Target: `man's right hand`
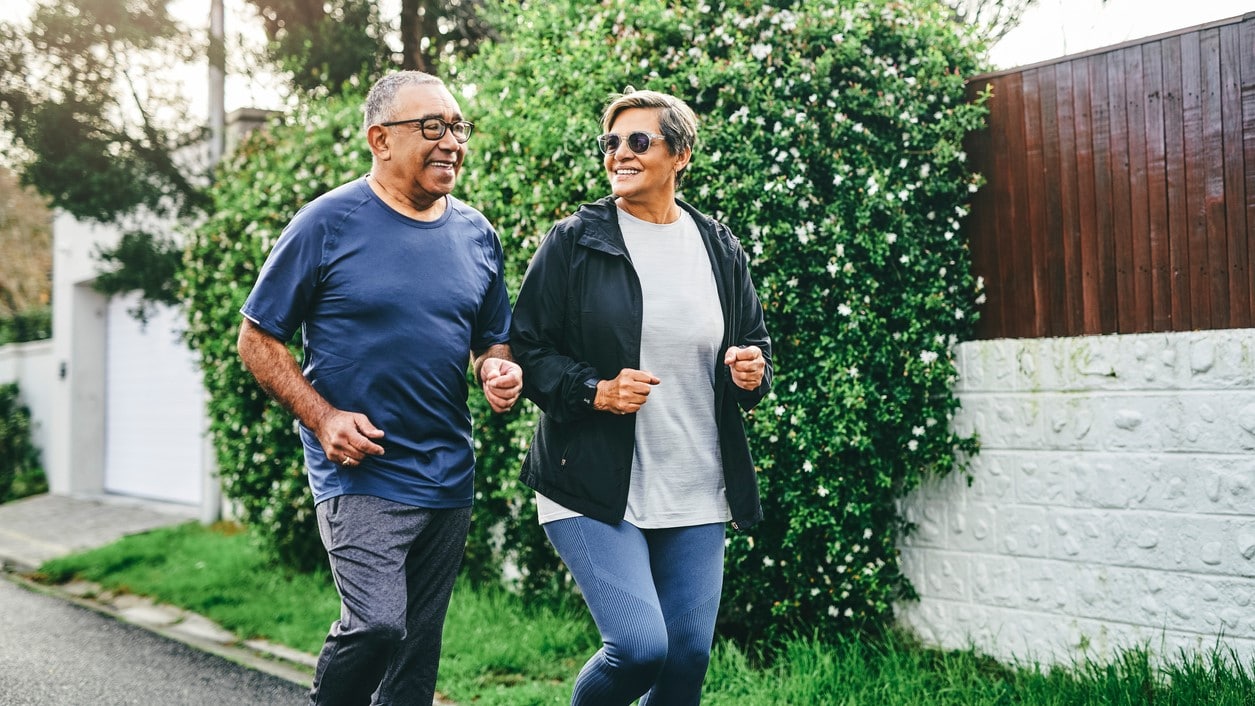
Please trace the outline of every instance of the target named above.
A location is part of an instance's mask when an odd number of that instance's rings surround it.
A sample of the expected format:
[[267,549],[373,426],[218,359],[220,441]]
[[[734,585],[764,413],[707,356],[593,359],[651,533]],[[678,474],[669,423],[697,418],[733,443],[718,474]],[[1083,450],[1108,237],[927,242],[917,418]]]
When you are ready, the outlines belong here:
[[386,433],[374,426],[364,414],[333,409],[320,420],[315,432],[328,459],[335,463],[348,467],[356,466],[366,455],[384,455],[385,449],[373,441],[383,438]]

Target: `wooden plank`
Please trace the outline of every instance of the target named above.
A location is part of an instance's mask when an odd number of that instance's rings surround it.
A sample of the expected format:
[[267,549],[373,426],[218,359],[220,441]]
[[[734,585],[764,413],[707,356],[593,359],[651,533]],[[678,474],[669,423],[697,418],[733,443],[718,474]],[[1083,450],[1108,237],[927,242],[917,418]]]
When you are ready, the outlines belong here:
[[1152,332],[1151,266],[1146,166],[1145,95],[1143,84],[1142,53],[1140,47],[1130,47],[1120,52],[1125,55],[1128,115],[1130,228],[1131,242],[1133,290],[1132,315],[1132,333]]
[[1113,218],[1111,204],[1112,195],[1110,134],[1111,112],[1108,84],[1108,54],[1099,54],[1092,57],[1088,63],[1091,98],[1091,136],[1093,147],[1092,181],[1094,194],[1096,256],[1094,266],[1097,272],[1098,295],[1100,302],[1100,333],[1117,333],[1118,313],[1115,268],[1116,270]]
[[1059,156],[1058,170],[1059,212],[1059,243],[1062,255],[1064,312],[1063,335],[1076,336],[1085,334],[1082,284],[1083,268],[1080,238],[1080,221],[1077,190],[1078,146],[1075,131],[1076,121],[1074,100],[1073,61],[1057,64],[1055,74],[1055,100],[1057,120]]
[[1042,120],[1041,69],[1033,69],[1023,73],[1023,119],[1025,134],[1025,182],[1028,194],[1026,227],[1028,231],[1033,289],[1033,336],[1038,337],[1050,336],[1049,286],[1047,264],[1047,222],[1045,198],[1046,168]]
[[1146,93],[1145,117],[1146,171],[1151,278],[1152,331],[1173,331],[1172,310],[1172,296],[1171,257],[1168,233],[1168,206],[1165,141],[1163,54],[1163,43],[1157,42],[1143,46],[1143,86]]
[[[1224,202],[1224,226],[1228,243],[1229,318],[1225,326],[1229,328],[1243,328],[1252,326],[1250,251],[1250,241],[1244,201],[1247,187],[1244,172],[1241,67],[1242,58],[1241,25],[1228,25],[1220,28],[1221,113],[1223,126]],[[1249,53],[1255,53],[1254,45],[1249,48]]]
[[[1242,123],[1245,188],[1244,196],[1246,225],[1245,238],[1249,242],[1252,232],[1255,232],[1255,18],[1249,18],[1240,25],[1240,47],[1242,52],[1240,64],[1240,80],[1242,99]],[[1255,244],[1248,248],[1248,272],[1252,274],[1248,281],[1255,277]],[[1255,327],[1255,283],[1251,283],[1249,302],[1253,320],[1246,325]]]
[[1117,301],[1117,330],[1121,333],[1129,333],[1136,330],[1136,308],[1134,284],[1130,195],[1128,121],[1127,114],[1125,56],[1123,52],[1113,52],[1109,57],[1107,81],[1111,110],[1109,130],[1111,201]]
[[1045,268],[1045,286],[1047,318],[1047,336],[1069,336],[1071,332],[1068,326],[1067,271],[1063,232],[1061,180],[1061,154],[1057,97],[1057,76],[1060,66],[1054,65],[1038,69],[1043,162],[1044,168],[1040,194],[1045,208],[1045,225],[1043,236],[1045,259],[1037,261]]
[[1210,280],[1210,328],[1216,329],[1227,328],[1230,320],[1228,257],[1229,249],[1226,230],[1223,113],[1221,98],[1220,44],[1219,29],[1200,31],[1200,90],[1203,156],[1202,172],[1206,238],[1208,245],[1208,272]]
[[1165,171],[1167,187],[1168,230],[1172,288],[1172,318],[1174,331],[1187,331],[1193,329],[1192,304],[1190,294],[1190,259],[1188,217],[1186,193],[1186,160],[1184,138],[1184,110],[1181,49],[1180,36],[1166,39],[1162,42],[1164,53],[1163,70],[1164,86],[1163,101],[1165,132]]
[[[1100,290],[1095,183],[1094,174],[1094,124],[1090,78],[1090,65],[1094,59],[1069,62],[1072,68],[1074,101],[1075,177],[1078,222],[1079,292],[1083,317],[1081,333],[1091,335],[1105,333],[1102,327],[1102,309],[1105,305]],[[1105,87],[1105,75],[1102,81]]]
[[1183,113],[1183,125],[1186,183],[1187,235],[1189,244],[1190,264],[1188,285],[1191,302],[1191,319],[1194,329],[1207,329],[1211,323],[1211,303],[1210,260],[1208,250],[1205,182],[1206,169],[1204,163],[1206,152],[1203,139],[1203,106],[1200,56],[1201,52],[1200,39],[1198,33],[1189,33],[1181,36],[1181,62]]
[[[987,104],[989,111],[985,128],[967,135],[964,148],[969,155],[972,169],[986,177],[986,185],[975,194],[971,204],[972,210],[963,227],[971,247],[973,272],[984,280],[986,299],[977,328],[979,337],[994,338],[1016,335],[1007,329],[1008,311],[1018,306],[1007,290],[1004,278],[1000,271],[1000,246],[1003,234],[998,225],[1000,199],[994,193],[1004,178],[996,167],[997,150],[994,146],[995,136],[1004,129],[1000,123],[1005,110],[1000,90],[995,88],[994,95]],[[970,86],[970,93],[974,94],[984,87]],[[938,228],[944,224],[944,215],[938,219]]]
[[1002,81],[1007,149],[1000,156],[1006,176],[1006,190],[1000,193],[1004,201],[1002,213],[1006,215],[1006,232],[1013,244],[1007,258],[1009,271],[1004,274],[1008,279],[1007,284],[1017,304],[1013,314],[1015,320],[1007,325],[1019,336],[1037,336],[1033,311],[1035,307],[1034,266],[1032,245],[1029,229],[1025,227],[1026,202],[1030,196],[1024,176],[1027,169],[1027,153],[1025,141],[1023,81],[1022,73]]

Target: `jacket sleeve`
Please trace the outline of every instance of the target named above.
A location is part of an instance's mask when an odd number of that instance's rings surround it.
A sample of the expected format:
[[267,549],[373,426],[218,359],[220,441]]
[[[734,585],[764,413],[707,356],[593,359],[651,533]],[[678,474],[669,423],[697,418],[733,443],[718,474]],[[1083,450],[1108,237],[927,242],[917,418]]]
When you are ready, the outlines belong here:
[[764,377],[759,387],[753,390],[744,390],[732,384],[738,404],[745,410],[753,409],[772,389],[774,373],[771,342],[765,323],[763,308],[750,275],[747,256],[739,242],[733,239],[736,244],[733,250],[734,263],[732,268],[735,291],[732,305],[735,310],[735,319],[738,324],[735,339],[739,346],[758,346],[763,353],[765,364]]
[[570,229],[559,223],[543,239],[526,272],[517,297],[512,321],[510,340],[513,356],[523,370],[523,394],[555,421],[565,422],[594,414],[580,402],[584,381],[598,377],[595,367],[569,355],[567,322],[572,319],[568,289],[572,254]]

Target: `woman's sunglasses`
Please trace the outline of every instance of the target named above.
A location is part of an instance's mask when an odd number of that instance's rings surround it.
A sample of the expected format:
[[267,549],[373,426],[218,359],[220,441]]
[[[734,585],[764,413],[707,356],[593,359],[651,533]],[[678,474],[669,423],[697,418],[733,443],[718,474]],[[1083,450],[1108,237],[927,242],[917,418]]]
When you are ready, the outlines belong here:
[[648,151],[653,141],[659,139],[665,139],[665,135],[640,131],[630,133],[625,139],[620,134],[610,133],[604,134],[597,137],[597,144],[601,151],[606,154],[617,152],[624,139],[630,150],[637,154],[642,154]]

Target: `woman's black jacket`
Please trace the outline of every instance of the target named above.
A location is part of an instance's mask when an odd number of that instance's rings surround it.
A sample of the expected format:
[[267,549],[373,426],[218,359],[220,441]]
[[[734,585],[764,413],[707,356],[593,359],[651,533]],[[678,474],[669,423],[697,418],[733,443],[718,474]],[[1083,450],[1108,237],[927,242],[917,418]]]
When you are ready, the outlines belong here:
[[[625,515],[634,445],[635,416],[596,411],[584,403],[586,381],[615,378],[623,368],[639,369],[643,305],[640,283],[625,246],[613,197],[605,197],[555,224],[541,243],[527,271],[516,302],[510,339],[513,355],[523,369],[524,392],[543,412],[522,468],[521,482],[566,507],[603,522],[618,523]],[[714,400],[726,490],[735,529],[746,529],[762,519],[755,471],[738,406],[749,411],[770,391],[773,374],[770,340],[764,322],[762,307],[748,272],[746,253],[728,228],[679,200],[676,202],[693,216],[710,257],[724,319],[724,340],[716,358]],[[763,351],[767,366],[761,386],[751,392],[735,386],[721,356],[728,347],[756,345]]]

